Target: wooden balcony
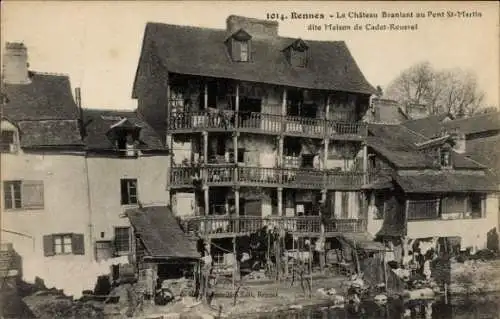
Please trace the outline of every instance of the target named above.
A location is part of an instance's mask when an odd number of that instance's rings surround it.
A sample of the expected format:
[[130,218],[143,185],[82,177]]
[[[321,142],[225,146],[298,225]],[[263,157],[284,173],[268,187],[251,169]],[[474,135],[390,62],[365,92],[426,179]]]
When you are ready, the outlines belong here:
[[223,132],[236,130],[242,132],[262,134],[284,135],[291,136],[317,138],[327,138],[342,140],[359,140],[367,137],[367,123],[329,120],[286,115],[284,116],[280,115],[251,112],[244,112],[222,111],[218,112],[200,111],[195,112],[174,114],[170,117],[168,125],[168,130],[173,133],[188,133],[206,131]]
[[311,169],[282,168],[246,167],[237,167],[237,180],[234,173],[235,164],[220,164],[216,165],[208,165],[204,168],[182,167],[171,167],[171,187],[186,187],[193,186],[193,181],[205,181],[208,186],[232,186],[234,185],[254,187],[280,187],[304,189],[320,189],[351,190],[360,189],[364,182],[364,173],[360,172],[348,172],[326,171]]
[[[233,216],[225,215],[223,216],[202,216],[192,217],[182,220],[181,224],[186,232],[199,234],[200,236],[217,237],[222,237],[238,235],[247,235],[259,231],[265,226],[273,228],[282,229],[297,235],[310,236],[319,236],[321,229],[321,218],[317,216],[286,217],[282,216],[263,217],[255,216]],[[338,219],[325,225],[325,236],[333,236],[347,232],[362,232],[366,230],[366,221],[359,219]]]

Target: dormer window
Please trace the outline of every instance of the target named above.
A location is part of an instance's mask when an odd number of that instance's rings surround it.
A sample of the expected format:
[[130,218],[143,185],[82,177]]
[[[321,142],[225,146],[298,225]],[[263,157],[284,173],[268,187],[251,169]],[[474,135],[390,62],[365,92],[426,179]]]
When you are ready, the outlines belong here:
[[301,67],[303,68],[307,66],[308,60],[308,51],[309,47],[302,39],[298,39],[285,49],[285,54],[290,65],[294,67]]
[[135,125],[128,121],[129,120],[125,118],[111,126],[110,131],[108,131],[108,136],[114,144],[116,149],[119,151],[120,156],[125,157],[134,157],[138,156],[138,146],[140,143],[139,138],[141,127]]
[[244,29],[240,29],[229,37],[226,41],[231,58],[235,62],[251,62],[251,41],[252,37]]
[[13,130],[3,130],[1,131],[0,144],[0,149],[1,153],[14,153],[17,151],[16,132]]

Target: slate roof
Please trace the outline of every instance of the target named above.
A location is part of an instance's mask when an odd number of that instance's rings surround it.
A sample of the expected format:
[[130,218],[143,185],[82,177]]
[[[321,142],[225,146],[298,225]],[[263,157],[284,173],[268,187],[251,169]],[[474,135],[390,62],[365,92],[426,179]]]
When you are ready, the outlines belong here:
[[466,146],[467,154],[474,160],[491,168],[494,173],[500,178],[500,135],[496,135],[483,138],[470,140],[466,142]]
[[482,132],[491,131],[495,131],[500,130],[500,112],[493,112],[474,116],[462,119],[459,119],[451,121],[447,121],[443,123],[444,127],[450,130],[455,129],[459,129],[461,133],[468,135]]
[[72,95],[69,77],[64,75],[30,72],[31,84],[4,84],[4,91],[7,102],[2,104],[2,118],[6,119],[16,125],[20,131],[20,146],[26,148],[41,147],[80,147],[84,145],[80,135],[79,122],[79,111]]
[[146,80],[138,76],[139,70],[146,68],[152,56],[159,58],[160,62],[169,72],[202,76],[206,76],[297,87],[313,89],[336,90],[367,94],[372,94],[376,92],[372,85],[366,80],[347,47],[344,41],[319,41],[305,40],[309,48],[307,68],[296,68],[291,66],[286,59],[283,50],[298,39],[282,37],[253,37],[251,44],[251,62],[234,62],[230,59],[225,42],[230,34],[226,30],[164,24],[148,22],[146,26],[143,39],[141,55],[134,84],[132,97],[137,99],[139,88],[147,87],[147,83],[138,83]]
[[141,128],[139,136],[140,144],[138,149],[147,150],[167,150],[160,137],[155,130],[139,117],[136,111],[96,109],[83,109],[83,121],[85,129],[85,136],[84,140],[87,148],[91,150],[114,150],[115,147],[112,141],[108,138],[107,133],[112,127],[123,119],[127,119],[127,124],[136,125]]
[[8,101],[3,108],[3,115],[10,120],[14,122],[32,120],[56,120],[58,119],[67,120],[71,119],[76,120],[79,116],[78,108],[73,98],[69,77],[65,75],[48,74],[44,73],[30,72],[31,80],[31,84],[4,84],[4,89]]
[[450,192],[480,192],[497,191],[498,187],[489,176],[485,175],[461,174],[450,172],[441,172],[430,174],[423,173],[416,175],[400,175],[396,177],[396,181],[405,192],[412,193]]
[[17,124],[20,134],[21,147],[29,148],[30,147],[54,147],[75,146],[73,145],[83,146],[83,144],[80,133],[79,122],[76,120],[42,120],[40,121],[21,121]]
[[449,116],[445,114],[441,114],[439,115],[434,115],[423,118],[407,121],[403,122],[402,125],[413,131],[422,135],[430,138],[438,134],[443,126],[444,120]]
[[[418,149],[416,144],[428,141],[426,137],[410,130],[402,125],[369,124],[368,129],[370,134],[367,139],[367,143],[371,148],[384,157],[397,168],[436,168],[435,158],[428,155]],[[484,169],[484,166],[468,158],[462,154],[451,152],[451,159],[454,167],[462,169]]]
[[434,136],[440,132],[443,127],[449,131],[457,129],[466,135],[489,131],[495,131],[500,130],[500,112],[493,112],[469,117],[467,118],[445,121],[443,121],[448,115],[436,115],[416,120],[407,121],[402,124],[408,128],[423,135],[430,137]]
[[147,250],[149,257],[174,259],[178,258],[195,259],[200,258],[200,255],[196,249],[196,243],[192,240],[183,232],[171,210],[165,206],[150,206],[141,208],[128,209],[125,213],[129,219],[134,230],[139,236]]

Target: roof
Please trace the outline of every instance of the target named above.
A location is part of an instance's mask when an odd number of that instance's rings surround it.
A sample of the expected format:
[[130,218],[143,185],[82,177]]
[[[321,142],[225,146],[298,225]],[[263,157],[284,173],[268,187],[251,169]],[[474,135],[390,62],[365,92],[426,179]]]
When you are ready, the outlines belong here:
[[71,88],[69,77],[65,75],[48,74],[44,73],[30,72],[31,80],[31,84],[4,84],[5,93],[8,101],[3,108],[3,116],[10,120],[15,122],[29,120],[54,120],[61,119],[65,120],[72,119],[76,120],[79,116],[78,108],[73,98]]
[[[403,125],[369,124],[368,128],[370,135],[367,139],[367,144],[374,150],[385,158],[391,163],[398,168],[436,168],[435,158],[421,151],[417,147],[418,144],[428,141],[428,138],[409,129]],[[452,152],[451,159],[454,167],[461,169],[483,169],[484,166],[466,157],[465,155]]]
[[450,130],[457,129],[462,133],[467,135],[490,131],[495,131],[500,130],[500,112],[493,112],[491,113],[487,113],[466,118],[449,121],[444,122],[443,125],[446,128]]
[[196,243],[189,238],[181,229],[175,217],[170,209],[166,206],[150,206],[139,208],[129,209],[125,212],[134,230],[143,243],[149,255],[148,257],[174,259],[178,258],[195,259],[199,258],[200,256],[196,249]]
[[4,84],[6,103],[2,104],[2,117],[18,127],[20,134],[20,147],[53,147],[82,146],[79,123],[79,111],[72,95],[70,83],[68,76],[42,73],[30,72],[30,84]]
[[[275,36],[253,38],[251,44],[251,62],[233,62],[229,57],[225,41],[230,34],[226,30],[164,24],[150,22],[146,25],[138,68],[138,73],[151,59],[154,54],[169,72],[202,76],[206,76],[305,88],[310,89],[336,90],[373,95],[376,91],[363,75],[346,45],[344,41],[318,41],[306,40],[308,47],[308,63],[306,68],[294,68],[287,62],[283,50],[297,39]],[[137,83],[143,79],[136,74],[132,96],[137,99],[139,88],[147,87],[146,83]]]
[[40,121],[24,121],[18,122],[18,126],[20,134],[20,139],[21,147],[41,147],[74,146],[84,146],[80,135],[79,122],[76,120],[42,120]]
[[446,123],[445,119],[450,116],[446,114],[440,114],[438,115],[434,115],[418,119],[403,122],[402,125],[411,130],[422,135],[430,138],[440,133],[443,123]]
[[131,127],[134,126],[140,128],[139,139],[141,142],[138,149],[149,150],[167,150],[160,137],[153,128],[140,118],[136,111],[95,109],[84,109],[83,113],[85,132],[85,136],[84,140],[88,149],[99,150],[111,150],[116,148],[106,134],[114,127],[123,126]]
[[444,193],[455,192],[482,192],[497,191],[498,188],[491,178],[486,175],[467,174],[463,174],[452,172],[441,172],[423,173],[416,175],[400,175],[396,177],[396,181],[406,193],[423,193],[440,192]]
[[474,139],[467,141],[466,148],[467,153],[470,158],[478,162],[487,166],[492,169],[495,174],[500,175],[500,152],[498,151],[500,148],[500,135],[496,135],[478,139]]
[[474,134],[482,132],[493,131],[500,130],[500,112],[495,112],[491,113],[486,113],[465,118],[445,121],[448,115],[444,114],[431,116],[417,120],[407,121],[401,124],[412,130],[428,137],[431,137],[436,135],[444,128],[451,131],[457,129],[462,133],[466,135]]

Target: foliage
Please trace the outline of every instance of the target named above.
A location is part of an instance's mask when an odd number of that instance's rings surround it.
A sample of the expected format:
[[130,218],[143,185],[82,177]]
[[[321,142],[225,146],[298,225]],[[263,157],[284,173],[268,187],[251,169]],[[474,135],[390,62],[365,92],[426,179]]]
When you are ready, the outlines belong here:
[[483,112],[481,107],[484,97],[484,92],[479,88],[476,75],[472,72],[458,68],[452,69],[434,69],[429,62],[422,62],[416,64],[405,70],[395,79],[391,82],[386,91],[387,97],[396,100],[406,107],[411,104],[426,104],[429,114],[449,114],[456,117],[463,117]]

